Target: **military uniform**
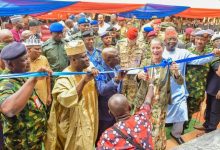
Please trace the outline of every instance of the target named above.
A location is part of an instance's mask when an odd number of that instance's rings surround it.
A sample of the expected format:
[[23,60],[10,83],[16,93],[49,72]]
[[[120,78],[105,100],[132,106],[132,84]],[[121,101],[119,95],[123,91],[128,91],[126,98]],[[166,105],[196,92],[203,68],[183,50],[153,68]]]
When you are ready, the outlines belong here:
[[66,53],[64,49],[64,44],[66,43],[62,40],[59,42],[57,42],[51,38],[44,43],[43,42],[42,49],[42,54],[47,58],[51,68],[54,71],[63,71],[68,65],[68,61]]
[[[121,39],[123,40],[119,40],[116,46],[118,48],[119,52],[119,56],[121,60],[120,66],[123,68],[128,68],[139,67],[143,59],[144,61],[144,48],[140,44],[136,44],[132,47],[129,47],[127,39]],[[124,93],[128,99],[129,103],[133,105],[131,106],[134,107],[134,105],[133,101],[135,97],[137,90],[138,86],[136,82],[134,80],[134,76],[136,75],[127,75],[124,80],[122,91],[123,95]]]
[[[199,65],[189,65],[188,63],[186,73],[186,81],[187,89],[189,93],[189,96],[187,101],[188,105],[188,111],[189,121],[192,117],[193,113],[199,111],[201,102],[205,99],[205,93],[206,81],[209,70],[209,64]],[[208,53],[211,52],[211,49],[207,48],[203,49],[205,50],[201,52],[196,51],[195,48],[190,48],[189,51],[190,51],[194,54],[199,55],[203,55]]]
[[[2,114],[1,113],[1,118],[4,125],[3,127],[4,143],[4,149],[12,150],[19,149],[37,150],[41,150],[42,148],[42,142],[44,138],[46,131],[46,120],[47,122],[46,113],[46,108],[42,101],[41,101],[36,93],[37,92],[33,92],[23,110],[18,114],[13,117],[8,117]],[[5,100],[7,98],[13,94],[20,89],[23,84],[26,83],[24,79],[17,78],[15,79],[1,79],[0,82],[0,103],[3,103]],[[5,74],[9,73],[8,71],[4,71]]]
[[[166,140],[165,121],[167,112],[167,108],[169,103],[171,99],[170,88],[170,76],[174,77],[174,74],[170,71],[168,67],[162,68],[164,67],[159,67],[161,68],[152,68],[148,70],[148,74],[152,75],[154,79],[154,96],[151,102],[151,115],[150,119],[152,124],[152,136],[154,144],[154,149],[157,150],[165,150],[166,148]],[[140,80],[138,83],[139,83],[139,87],[136,96],[135,100],[135,104],[137,111],[143,105],[149,86],[149,81]],[[142,66],[154,65],[151,61],[151,59],[147,60],[144,60],[141,65]],[[181,84],[183,84],[183,78],[181,75],[177,78],[174,78],[176,83]]]

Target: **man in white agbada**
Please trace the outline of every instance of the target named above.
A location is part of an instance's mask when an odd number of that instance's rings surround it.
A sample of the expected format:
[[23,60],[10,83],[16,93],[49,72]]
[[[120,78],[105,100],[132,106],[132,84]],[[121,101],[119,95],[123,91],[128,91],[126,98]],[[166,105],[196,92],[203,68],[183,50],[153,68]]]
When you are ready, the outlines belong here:
[[[183,85],[179,85],[175,82],[173,78],[171,76],[171,103],[168,107],[168,111],[167,116],[166,123],[173,123],[173,127],[171,132],[171,136],[180,144],[184,143],[183,139],[181,138],[181,134],[183,130],[183,126],[184,122],[188,120],[187,103],[188,92],[186,88],[185,77],[184,79],[184,83]],[[178,41],[177,37],[178,35],[176,31],[174,30],[168,30],[165,34],[165,45],[166,45],[165,49],[163,53],[163,58],[167,59],[170,58],[174,61],[176,60],[188,58],[198,56],[194,54],[193,54],[187,50],[183,49],[180,49],[176,47]],[[198,65],[204,64],[209,62],[213,60],[214,56],[212,57],[208,57],[201,59],[193,60],[193,61],[185,63],[180,63],[179,65],[180,71],[184,78],[185,75],[186,67],[187,63],[189,64]],[[213,52],[217,55],[219,56],[220,50],[214,50]]]

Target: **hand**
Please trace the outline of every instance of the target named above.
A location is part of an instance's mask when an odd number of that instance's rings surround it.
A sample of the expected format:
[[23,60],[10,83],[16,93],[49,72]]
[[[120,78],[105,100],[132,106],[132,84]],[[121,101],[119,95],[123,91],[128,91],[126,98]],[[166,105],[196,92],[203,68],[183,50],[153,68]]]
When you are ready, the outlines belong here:
[[216,99],[219,100],[220,100],[220,90],[219,90],[216,96]]
[[174,73],[174,74],[176,77],[180,75],[179,72],[179,66],[176,62],[172,62],[171,66],[170,67],[171,72]]
[[[44,72],[48,73],[49,76],[51,76],[53,71],[50,69],[43,67],[39,68],[36,72]],[[44,79],[46,77],[34,77],[34,81],[35,79],[36,81]]]
[[89,74],[86,74],[83,79],[85,83],[87,83],[93,79],[95,79],[93,78],[99,74],[99,72],[96,68],[92,68]]
[[128,71],[126,70],[120,70],[117,75],[117,79],[121,81],[122,80],[123,80],[126,75]]
[[137,74],[137,78],[140,80],[144,80],[145,81],[149,79],[149,77],[148,73],[146,73],[143,71],[142,71]]
[[220,56],[220,49],[214,49],[213,52],[215,55],[216,56]]

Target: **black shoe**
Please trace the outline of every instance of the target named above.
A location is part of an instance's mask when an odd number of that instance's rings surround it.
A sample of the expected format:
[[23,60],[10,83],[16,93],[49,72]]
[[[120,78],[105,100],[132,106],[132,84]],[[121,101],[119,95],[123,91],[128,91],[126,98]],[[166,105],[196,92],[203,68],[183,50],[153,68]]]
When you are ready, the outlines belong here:
[[180,145],[184,143],[186,142],[181,138],[182,137],[178,138],[176,137],[171,134],[173,133],[170,133],[171,137]]

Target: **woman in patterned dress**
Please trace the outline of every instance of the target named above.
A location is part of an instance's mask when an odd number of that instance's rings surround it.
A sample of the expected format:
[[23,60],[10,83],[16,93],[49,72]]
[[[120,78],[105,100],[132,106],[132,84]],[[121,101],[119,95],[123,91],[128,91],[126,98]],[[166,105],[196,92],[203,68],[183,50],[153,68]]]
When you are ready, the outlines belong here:
[[[151,116],[152,130],[152,134],[154,146],[155,150],[162,150],[166,149],[166,141],[165,122],[168,103],[169,103],[171,99],[170,90],[170,77],[173,77],[178,84],[183,84],[183,78],[179,71],[178,65],[174,62],[173,61],[172,65],[164,67],[153,68],[149,69],[146,74],[144,71],[138,73],[135,79],[139,84],[139,86],[135,101],[137,107],[136,110],[138,110],[142,104],[147,93],[149,85],[149,78],[153,78],[155,87],[154,88],[154,96],[151,103],[151,110],[152,108]],[[163,59],[162,55],[164,47],[162,42],[158,39],[153,39],[150,46],[151,52],[151,59],[143,61],[141,66],[145,66],[157,64],[162,63],[160,62],[164,60]]]

